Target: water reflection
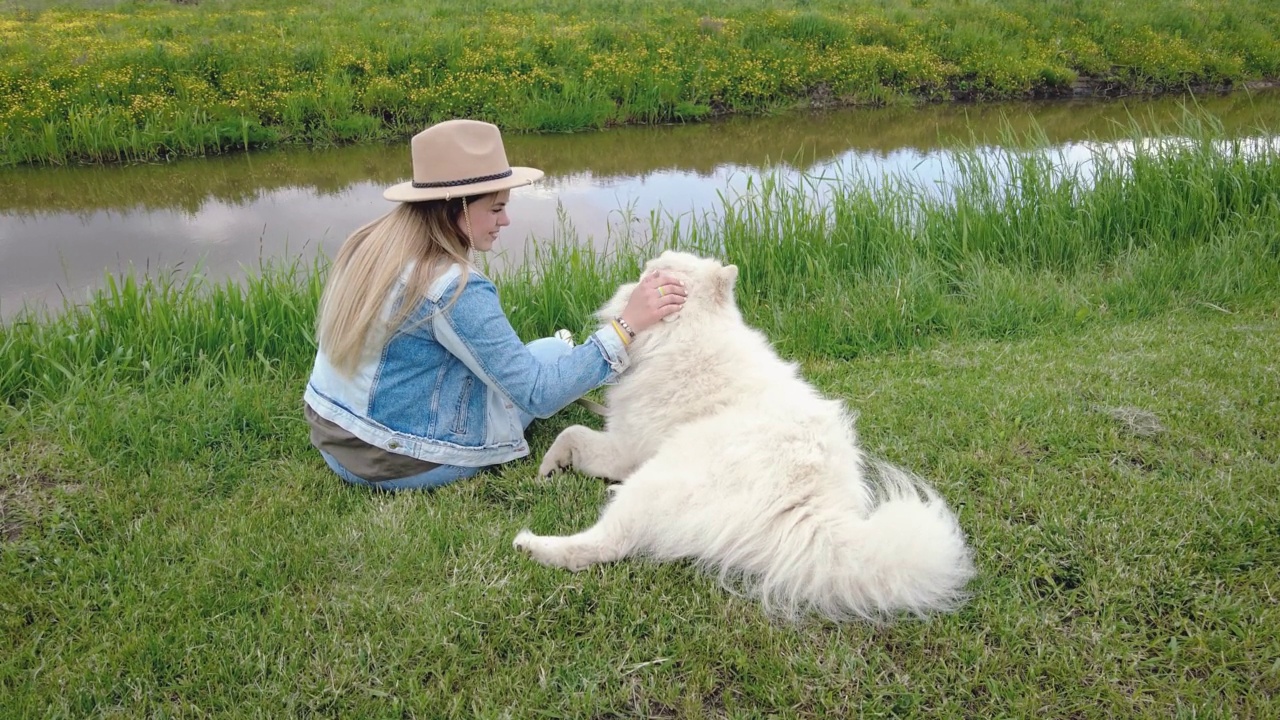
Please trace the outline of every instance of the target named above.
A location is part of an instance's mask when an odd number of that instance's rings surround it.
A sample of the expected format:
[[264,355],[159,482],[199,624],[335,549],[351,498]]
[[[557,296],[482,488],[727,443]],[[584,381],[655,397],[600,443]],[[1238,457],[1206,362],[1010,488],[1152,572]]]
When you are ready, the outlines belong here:
[[[10,316],[25,302],[59,302],[63,293],[76,300],[101,281],[103,269],[194,267],[198,262],[213,278],[234,277],[263,259],[332,253],[352,229],[390,207],[381,197],[382,188],[406,178],[409,164],[405,145],[353,147],[318,151],[277,151],[156,165],[71,168],[23,168],[0,171],[0,315]],[[718,206],[720,192],[741,190],[750,177],[769,171],[816,173],[857,166],[870,176],[902,172],[924,185],[954,173],[948,150],[963,140],[999,147],[1007,130],[1021,136],[1041,131],[1069,163],[1091,155],[1100,143],[1128,136],[1134,122],[1149,130],[1172,127],[1184,114],[1185,98],[1112,102],[1055,102],[851,110],[762,118],[734,118],[711,124],[630,128],[570,136],[508,136],[506,149],[513,162],[546,169],[546,181],[514,193],[511,225],[504,232],[497,268],[523,262],[526,238],[550,238],[557,230],[560,209],[572,220],[580,240],[600,243],[625,214],[700,212]],[[1194,101],[1235,135],[1280,126],[1280,92],[1204,97]]]

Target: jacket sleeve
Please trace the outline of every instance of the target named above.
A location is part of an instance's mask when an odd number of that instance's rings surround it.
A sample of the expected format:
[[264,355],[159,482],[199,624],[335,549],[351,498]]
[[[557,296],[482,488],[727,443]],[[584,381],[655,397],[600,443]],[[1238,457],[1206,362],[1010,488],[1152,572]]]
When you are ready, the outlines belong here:
[[[542,364],[535,359],[515,332],[501,307],[496,288],[487,278],[473,273],[457,300],[446,310],[435,314],[432,319],[432,330],[436,340],[459,359],[484,382],[526,413],[536,417],[548,417],[594,388],[614,380],[630,363],[622,340],[611,328],[605,327],[553,363]],[[452,286],[442,295],[446,300],[452,297],[454,290]]]

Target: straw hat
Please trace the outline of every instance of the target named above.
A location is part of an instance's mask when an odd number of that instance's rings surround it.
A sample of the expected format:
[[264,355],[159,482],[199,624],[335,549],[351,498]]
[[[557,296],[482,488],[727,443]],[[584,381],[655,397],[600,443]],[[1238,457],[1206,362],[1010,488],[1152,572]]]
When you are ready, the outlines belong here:
[[415,135],[411,142],[413,180],[392,186],[383,192],[384,199],[401,202],[411,202],[486,194],[529,184],[543,177],[543,170],[525,167],[511,167],[507,159],[499,128],[491,123],[465,119],[458,119],[438,123]]

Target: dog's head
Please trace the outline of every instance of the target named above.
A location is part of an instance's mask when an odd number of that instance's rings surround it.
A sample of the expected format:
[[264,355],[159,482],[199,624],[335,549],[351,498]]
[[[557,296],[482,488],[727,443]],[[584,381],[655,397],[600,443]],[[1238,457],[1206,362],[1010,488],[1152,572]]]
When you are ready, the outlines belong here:
[[[664,319],[669,323],[690,324],[726,311],[736,313],[736,305],[734,301],[734,289],[738,275],[738,268],[734,265],[725,265],[715,259],[699,257],[689,253],[670,250],[647,262],[642,276],[659,271],[666,271],[683,282],[687,293],[687,301],[679,312]],[[602,322],[607,322],[621,313],[638,283],[623,284],[611,299],[597,313]],[[655,328],[641,336],[648,335],[659,328]]]
[[710,306],[726,306],[733,305],[734,297],[733,293],[738,275],[737,265],[725,265],[713,258],[702,258],[686,252],[665,251],[658,257],[651,260],[646,264],[645,273],[667,271],[684,282],[690,303],[697,303],[697,307]]

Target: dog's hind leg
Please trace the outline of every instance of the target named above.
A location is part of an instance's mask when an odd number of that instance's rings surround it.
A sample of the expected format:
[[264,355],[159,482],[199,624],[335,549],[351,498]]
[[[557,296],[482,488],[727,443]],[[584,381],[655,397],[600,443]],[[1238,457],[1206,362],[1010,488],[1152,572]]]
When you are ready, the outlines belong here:
[[596,525],[571,536],[538,536],[525,529],[517,534],[513,544],[515,548],[527,552],[542,564],[577,571],[594,564],[616,561],[630,554],[638,541],[637,531],[643,532],[644,524],[642,516],[648,503],[641,503],[639,507],[631,503],[620,502],[616,496],[614,501],[607,505]]
[[540,536],[523,529],[513,541],[514,548],[527,552],[541,564],[568,569],[576,572],[594,564],[618,560],[625,556],[625,544],[619,536],[599,524],[573,536]]
[[562,431],[545,454],[538,470],[538,476],[544,478],[557,471],[571,467],[589,475],[613,481],[620,481],[633,471],[637,464],[634,445],[622,442],[618,435],[599,431],[580,425],[573,425]]

